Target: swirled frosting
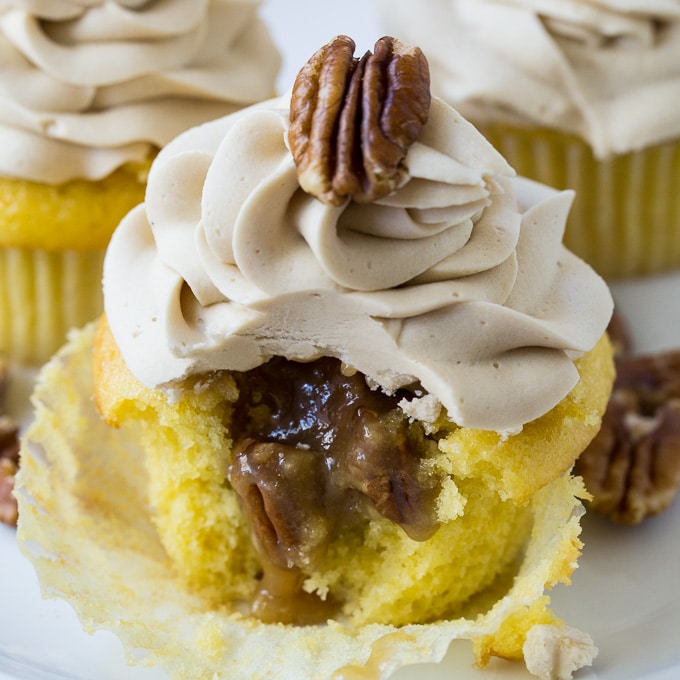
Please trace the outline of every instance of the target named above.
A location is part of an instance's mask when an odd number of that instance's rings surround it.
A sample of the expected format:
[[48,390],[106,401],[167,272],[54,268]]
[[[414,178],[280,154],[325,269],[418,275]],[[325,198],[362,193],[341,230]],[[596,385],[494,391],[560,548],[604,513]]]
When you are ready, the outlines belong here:
[[588,142],[599,158],[636,149],[680,136],[680,117],[676,114],[680,96],[680,0],[428,0],[417,7],[406,0],[382,0],[384,22],[392,33],[427,48],[435,91],[475,122],[497,122],[544,127],[578,135]]
[[104,279],[105,310],[114,336],[131,371],[147,386],[169,388],[188,375],[216,369],[249,370],[275,355],[302,361],[334,355],[389,392],[407,384],[445,406],[451,419],[462,425],[501,431],[513,430],[547,411],[567,394],[579,378],[572,361],[601,338],[611,313],[612,302],[606,285],[588,266],[565,249],[560,241],[573,195],[514,178],[512,170],[477,130],[441,100],[434,99],[428,122],[406,156],[407,179],[395,192],[372,204],[328,206],[299,188],[295,164],[287,147],[288,99],[282,96],[183,133],[160,152],[151,169],[145,202],[124,218],[113,238],[106,257]]
[[125,162],[145,159],[152,147],[160,147],[185,129],[272,96],[280,57],[257,13],[258,1],[249,0],[3,0],[0,9],[0,176],[15,177],[46,183],[59,183],[76,178],[99,180]]

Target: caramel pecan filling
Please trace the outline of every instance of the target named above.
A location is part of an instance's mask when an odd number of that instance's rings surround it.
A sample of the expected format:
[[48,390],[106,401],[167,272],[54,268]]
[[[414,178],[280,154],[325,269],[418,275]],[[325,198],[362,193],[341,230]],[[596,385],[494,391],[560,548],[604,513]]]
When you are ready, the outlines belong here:
[[340,361],[329,357],[302,364],[275,357],[263,366],[238,376],[240,396],[235,408],[231,430],[234,437],[234,456],[228,475],[248,519],[254,544],[262,560],[264,576],[261,590],[253,604],[253,612],[262,619],[301,623],[325,619],[334,604],[300,592],[303,575],[313,571],[319,558],[339,533],[378,515],[398,524],[414,540],[427,540],[438,528],[435,505],[441,482],[423,464],[423,459],[437,447],[434,439],[425,435],[420,425],[410,422],[397,403],[409,393],[403,391],[392,396],[370,389],[361,373],[343,371]]

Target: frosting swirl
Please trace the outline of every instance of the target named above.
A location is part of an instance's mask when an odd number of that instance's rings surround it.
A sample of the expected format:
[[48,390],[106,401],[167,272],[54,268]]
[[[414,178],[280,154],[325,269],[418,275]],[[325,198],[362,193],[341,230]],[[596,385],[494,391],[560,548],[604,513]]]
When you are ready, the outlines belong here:
[[152,147],[161,147],[182,131],[273,95],[280,58],[257,12],[257,1],[207,0],[8,0],[0,4],[0,107],[0,175],[57,184],[75,178],[99,180],[124,163],[144,159]]
[[382,0],[384,22],[392,31],[410,41],[427,46],[435,91],[452,103],[471,120],[547,127],[585,138],[599,158],[630,151],[680,136],[680,118],[675,114],[680,95],[680,0],[429,0],[426,11],[403,0]]
[[104,277],[105,310],[114,336],[131,370],[147,386],[168,387],[189,374],[217,369],[249,370],[275,355],[301,361],[332,355],[365,374],[387,391],[414,384],[444,404],[452,420],[462,425],[499,430],[514,429],[546,412],[566,395],[578,378],[573,359],[593,346],[605,330],[613,305],[606,285],[590,268],[565,249],[560,241],[573,194],[514,179],[509,165],[474,128],[441,100],[433,100],[428,122],[406,156],[407,179],[394,193],[370,205],[328,206],[299,188],[295,164],[287,147],[288,99],[282,96],[185,132],[163,149],[150,170],[146,202],[123,219],[108,248]]

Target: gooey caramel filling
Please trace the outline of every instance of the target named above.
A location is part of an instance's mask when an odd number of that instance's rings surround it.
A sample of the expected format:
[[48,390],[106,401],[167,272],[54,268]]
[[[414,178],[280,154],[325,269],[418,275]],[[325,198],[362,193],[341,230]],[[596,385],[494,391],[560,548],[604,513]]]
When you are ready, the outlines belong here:
[[348,374],[337,359],[325,357],[309,363],[299,363],[276,357],[262,366],[237,376],[240,391],[231,426],[235,444],[228,475],[248,520],[253,541],[261,559],[263,572],[259,590],[252,603],[252,614],[266,621],[306,624],[327,620],[341,604],[331,596],[325,601],[301,590],[305,575],[313,571],[330,542],[344,529],[363,524],[378,514],[398,524],[414,540],[426,540],[438,529],[435,504],[441,481],[421,464],[424,456],[437,445],[417,423],[411,423],[397,403],[414,395],[406,390],[393,395],[370,389],[361,373]]

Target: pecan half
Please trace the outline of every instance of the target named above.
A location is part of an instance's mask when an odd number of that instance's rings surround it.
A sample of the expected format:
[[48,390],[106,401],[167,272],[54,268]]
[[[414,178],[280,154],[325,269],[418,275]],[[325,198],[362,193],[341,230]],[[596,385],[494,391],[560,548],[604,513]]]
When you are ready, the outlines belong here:
[[603,419],[601,430],[577,461],[574,471],[583,477],[586,487],[593,497],[591,504],[593,510],[607,515],[620,524],[637,524],[646,517],[659,514],[671,504],[680,486],[680,352],[671,351],[645,356],[619,355],[616,360],[617,377],[612,395]]
[[419,48],[404,44],[394,38],[384,37],[376,42],[373,54],[369,51],[360,59],[354,57],[355,42],[347,36],[338,36],[316,52],[299,73],[293,87],[290,109],[289,145],[296,164],[301,188],[326,203],[339,206],[350,198],[357,202],[369,203],[385,196],[397,188],[403,175],[403,161],[410,146],[418,137],[428,117],[431,100],[429,70],[426,58]]

